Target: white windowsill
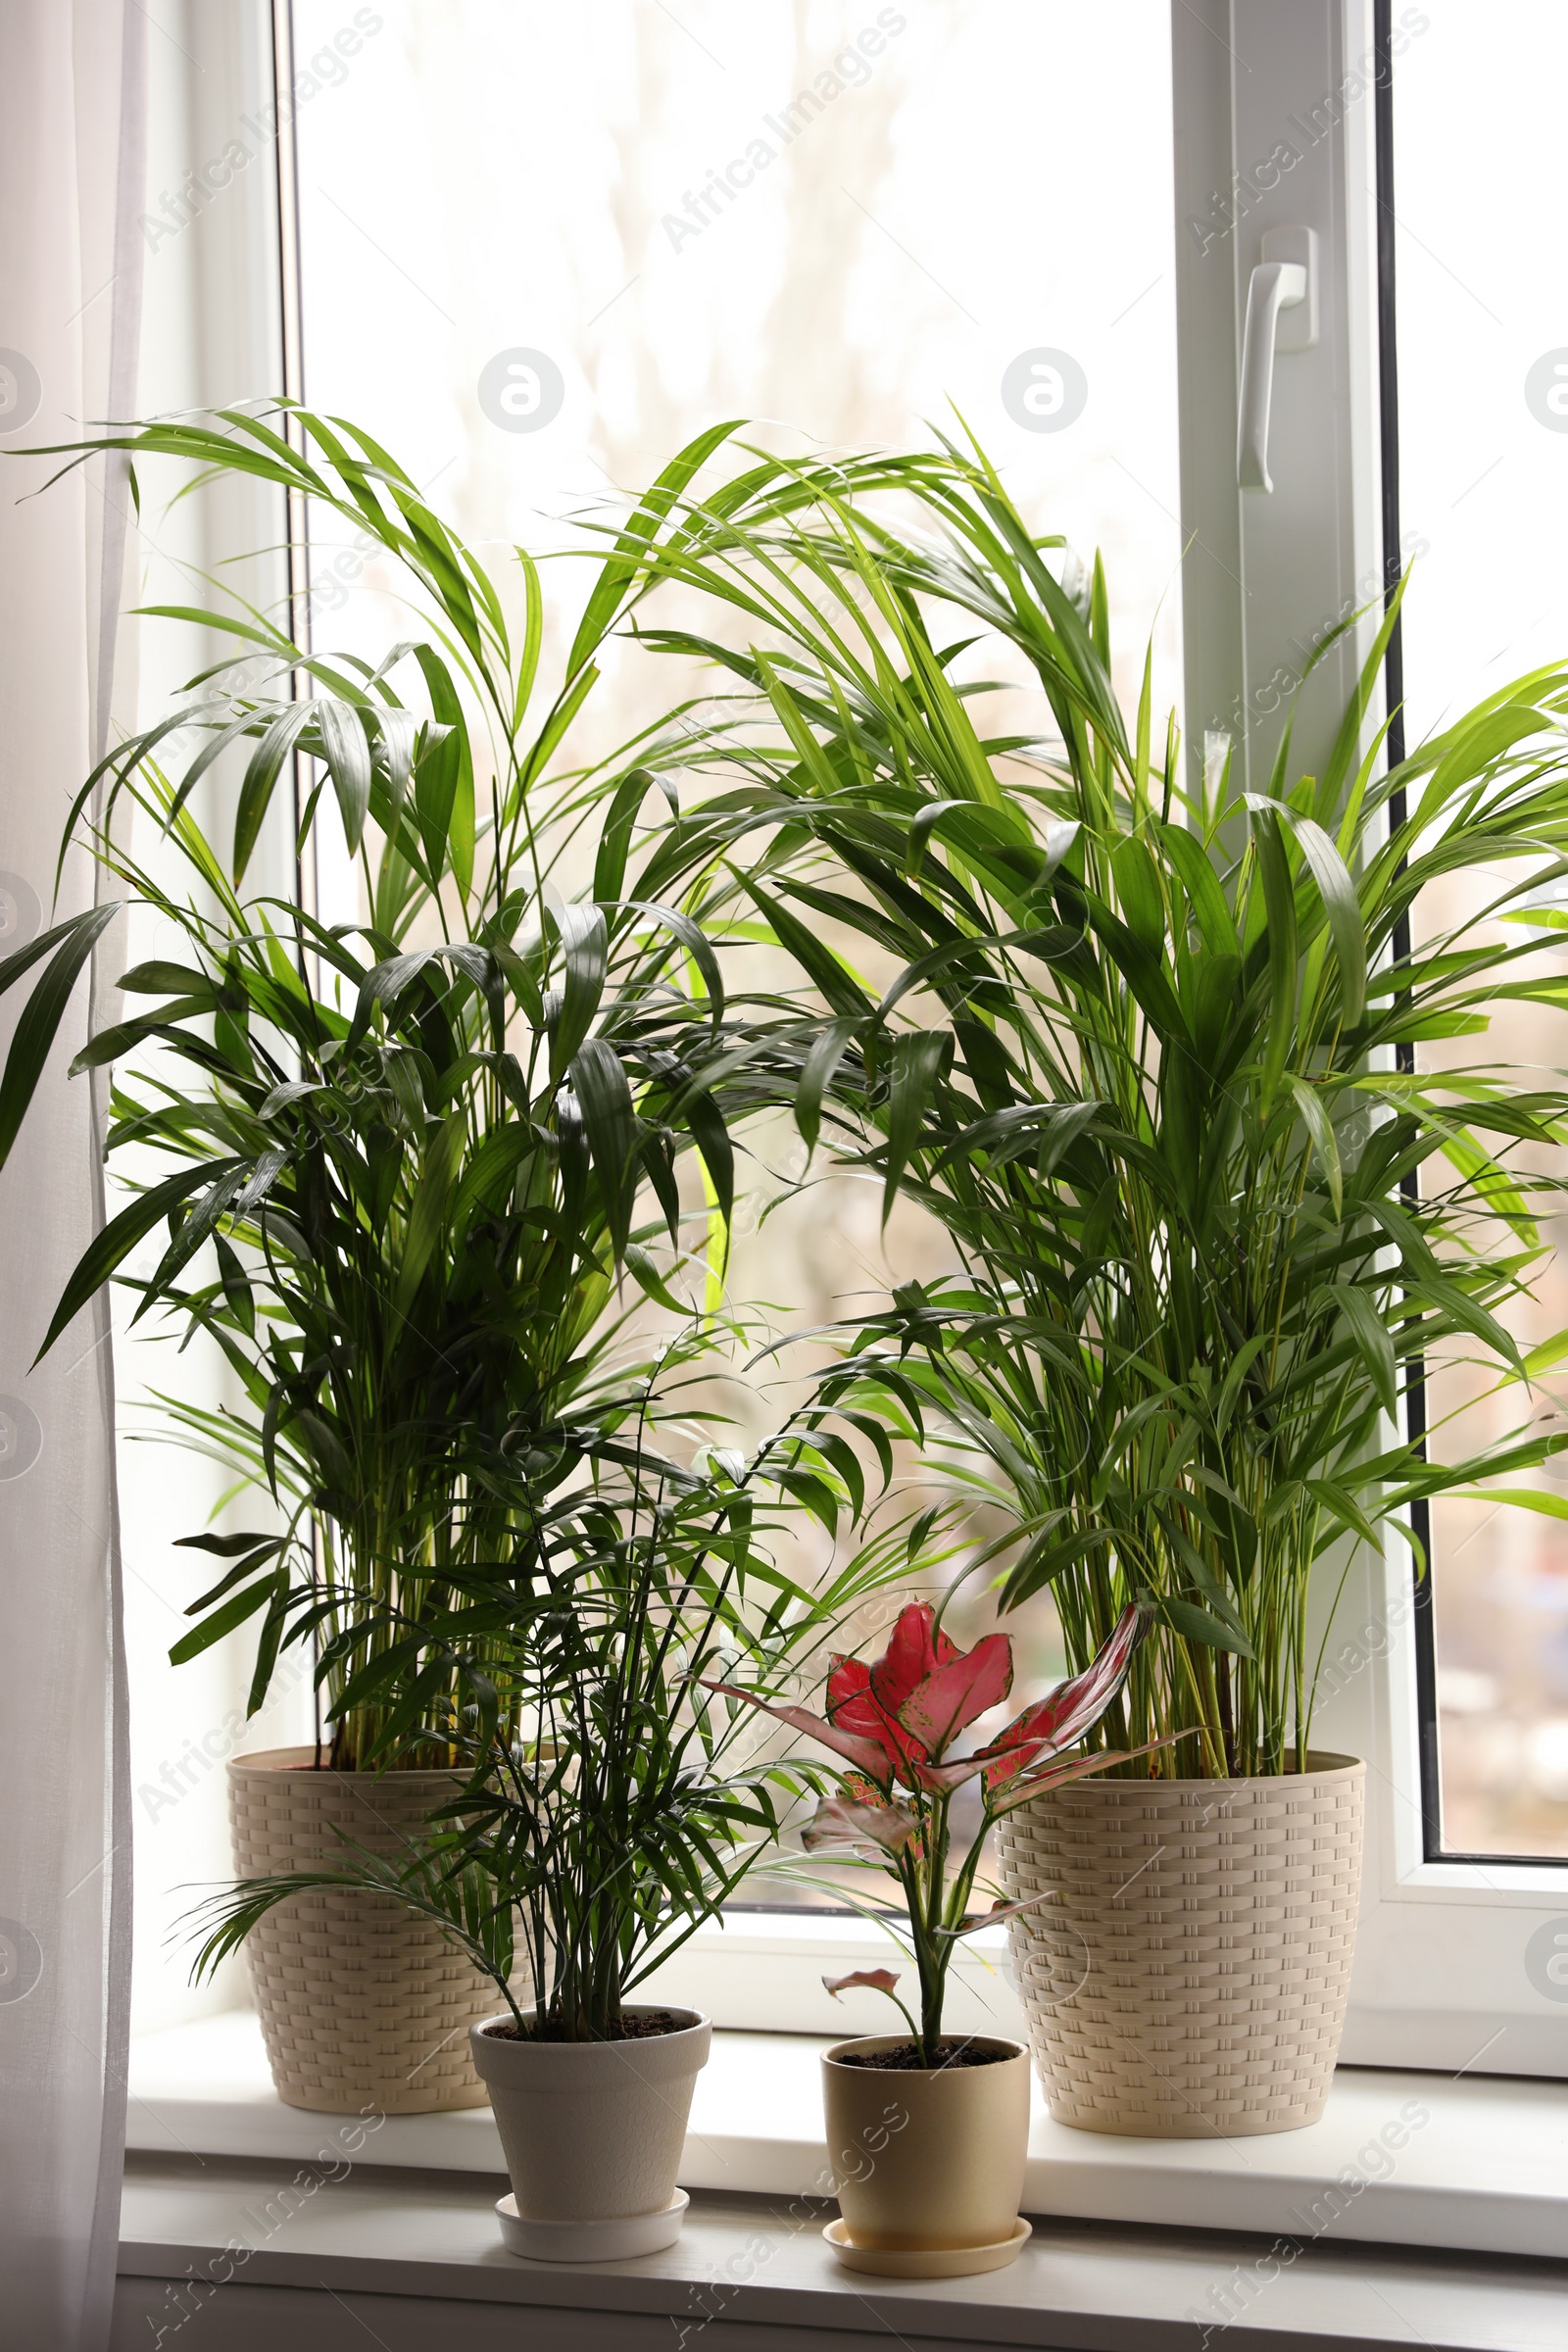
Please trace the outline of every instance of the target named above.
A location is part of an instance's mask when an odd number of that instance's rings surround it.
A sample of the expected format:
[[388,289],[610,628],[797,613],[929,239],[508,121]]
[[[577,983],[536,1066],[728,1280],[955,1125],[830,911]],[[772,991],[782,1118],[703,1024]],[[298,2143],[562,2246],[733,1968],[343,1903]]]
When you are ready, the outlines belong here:
[[[1341,2068],[1323,2121],[1305,2131],[1227,2141],[1148,2141],[1086,2133],[1053,2123],[1036,2089],[1024,2211],[1038,2215],[1556,2258],[1568,2253],[1568,2097],[1560,2083],[1494,2077],[1448,2077]],[[505,2169],[490,2110],[384,2119],[357,2144],[338,2136],[356,2122],[286,2107],[272,2089],[254,2014],[238,2011],[138,2040],[132,2047],[127,2147],[150,2154],[331,2163],[346,2150],[361,2164],[499,2176]],[[819,2037],[720,2031],[696,2093],[680,2178],[687,2188],[776,2195],[821,2194],[826,2153],[820,2126]],[[1378,2144],[1411,2102],[1427,2115],[1395,2151]]]
[[505,2252],[491,2206],[498,2183],[453,2173],[393,2172],[363,2164],[332,2181],[276,2164],[141,2156],[128,2160],[116,2297],[116,2346],[162,2340],[324,2352],[374,2341],[390,2352],[426,2352],[433,2345],[501,2352],[545,2345],[586,2352],[781,2352],[809,2345],[836,2352],[981,2352],[1026,2346],[1064,2352],[1562,2352],[1564,2265],[1446,2252],[1319,2243],[1285,2250],[1257,2237],[1043,2219],[1011,2268],[945,2282],[883,2279],[839,2269],[819,2235],[831,2208],[807,2200],[697,2193],[676,2245],[661,2254],[613,2264],[540,2264]]

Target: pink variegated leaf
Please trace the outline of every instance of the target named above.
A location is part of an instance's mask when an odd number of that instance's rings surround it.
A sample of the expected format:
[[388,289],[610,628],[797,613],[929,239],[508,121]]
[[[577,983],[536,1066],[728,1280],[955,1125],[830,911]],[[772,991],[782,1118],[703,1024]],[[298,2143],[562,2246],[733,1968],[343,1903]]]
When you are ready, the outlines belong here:
[[954,1938],[964,1936],[1030,1909],[1047,1900],[1054,1899],[1057,1890],[1051,1888],[1028,1898],[1010,1902],[999,1899],[988,1913],[965,1914],[956,1929],[937,1932]]
[[1036,1761],[1046,1761],[1076,1742],[1101,1717],[1119,1692],[1152,1612],[1135,1603],[1124,1610],[1110,1637],[1082,1674],[1065,1682],[1043,1700],[1026,1709],[992,1741],[986,1756],[994,1768],[988,1775],[988,1788],[995,1788]]
[[765,1701],[749,1690],[703,1678],[700,1687],[749,1704],[815,1740],[858,1766],[879,1785],[886,1785],[890,1777],[891,1761],[885,1749],[875,1741],[847,1733],[801,1707]]
[[985,1747],[952,1762],[915,1764],[912,1775],[915,1786],[929,1792],[950,1792],[979,1773],[986,1774],[988,1793],[1028,1769],[1047,1764],[1090,1728],[1119,1691],[1137,1639],[1139,1611],[1129,1610],[1087,1672],[1025,1711]]
[[843,1655],[831,1659],[827,1689],[827,1713],[833,1724],[847,1733],[876,1740],[885,1750],[892,1773],[908,1784],[912,1767],[926,1761],[926,1746],[899,1721],[898,1708],[936,1667],[958,1655],[953,1643],[935,1628],[935,1612],[929,1603],[909,1603],[901,1610],[883,1655],[871,1663]]
[[903,1729],[877,1696],[871,1670],[859,1659],[834,1659],[828,1682],[828,1717],[837,1729],[853,1736],[876,1740],[888,1761],[881,1776],[885,1781],[893,1772],[908,1782],[911,1765],[924,1760],[925,1749]]
[[833,1654],[830,1658],[826,1689],[826,1707],[830,1719],[836,1719],[840,1706],[863,1694],[870,1685],[870,1667],[863,1659],[842,1654]]
[[933,1670],[913,1690],[899,1710],[899,1722],[922,1743],[933,1763],[956,1735],[1006,1696],[1012,1682],[1011,1640],[1001,1634],[986,1637],[970,1652],[957,1654]]
[[914,1818],[900,1806],[836,1797],[823,1799],[812,1818],[801,1829],[802,1842],[807,1850],[863,1850],[869,1843],[889,1854],[897,1854],[919,1827]]
[[878,1703],[890,1714],[897,1715],[909,1695],[935,1669],[956,1659],[959,1654],[951,1640],[936,1628],[934,1608],[928,1603],[909,1603],[901,1610],[883,1655],[868,1669],[870,1686]]
[[993,1818],[1055,1788],[1157,1750],[1189,1735],[1173,1733],[1129,1751],[1105,1751],[1023,1775],[995,1790],[988,1782],[987,1810]]
[[864,1987],[891,1994],[899,1980],[897,1973],[884,1968],[865,1971],[858,1971],[837,1978],[824,1977],[820,1980],[828,1992],[837,1998],[847,1989]]
[[996,1761],[994,1751],[988,1748],[951,1762],[933,1765],[915,1763],[909,1768],[914,1787],[929,1793],[951,1791],[978,1774],[988,1771]]

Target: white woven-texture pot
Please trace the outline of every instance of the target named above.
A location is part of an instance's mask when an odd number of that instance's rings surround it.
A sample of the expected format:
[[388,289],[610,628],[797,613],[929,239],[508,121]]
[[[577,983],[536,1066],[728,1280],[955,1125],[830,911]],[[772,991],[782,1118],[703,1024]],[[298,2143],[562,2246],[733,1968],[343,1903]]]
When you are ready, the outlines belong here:
[[[313,1889],[274,1907],[245,1940],[253,1988],[275,2088],[284,2103],[316,2112],[408,2114],[483,2106],[487,2094],[468,2054],[468,2027],[494,2010],[497,1986],[427,1923],[392,1897],[355,1889]],[[394,1860],[463,1784],[451,1771],[339,1772],[316,1769],[313,1746],[254,1752],[227,1765],[235,1874],[246,1878],[332,1867],[344,1858],[343,1838]]]
[[[679,2030],[646,2037],[603,2042],[539,2041],[500,2036],[483,2029],[511,2025],[510,2018],[493,2016],[469,2030],[470,2047],[490,2096],[519,2216],[528,2221],[588,2222],[662,2212],[672,2203],[696,2077],[710,2055],[710,2022],[694,2011],[672,2010]],[[624,2014],[632,2018],[658,2013],[652,2005],[628,2004]]]
[[1141,1781],[1089,1777],[1020,1805],[998,1825],[999,1863],[1009,1900],[1054,1894],[1009,1922],[1011,1949],[1037,2069],[1054,2120],[1085,2130],[1158,2137],[1230,2137],[1298,2129],[1319,2120],[1327,2098],[1344,2025],[1358,1907],[1366,1766],[1346,1756],[1312,1755],[1305,1774],[1227,1781]]

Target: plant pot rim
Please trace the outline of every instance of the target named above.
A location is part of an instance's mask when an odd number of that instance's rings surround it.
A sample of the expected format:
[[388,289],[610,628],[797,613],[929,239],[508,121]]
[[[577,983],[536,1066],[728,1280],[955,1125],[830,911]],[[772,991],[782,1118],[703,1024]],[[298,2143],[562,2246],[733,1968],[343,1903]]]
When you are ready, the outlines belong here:
[[[707,2015],[684,2005],[665,2002],[622,2002],[622,2015],[641,2016],[666,2015],[687,2021],[662,2034],[615,2040],[573,2040],[554,2039],[543,2042],[515,2034],[515,2020],[510,2012],[500,2012],[478,2022],[470,2030],[471,2035],[506,2050],[529,2049],[535,2051],[614,2050],[667,2046],[711,2025]],[[503,2034],[495,2030],[504,2027],[510,2030]]]
[[492,2102],[498,2096],[597,2098],[637,2087],[690,2082],[709,2059],[711,2037],[710,2020],[703,2013],[667,2003],[627,2003],[632,2014],[663,2009],[690,2021],[663,2034],[616,2041],[537,2041],[498,2036],[491,2028],[516,2023],[509,2012],[491,2016],[469,2027],[468,2041],[476,2071],[492,2092]]
[[[846,2053],[853,2051],[866,2052],[884,2050],[908,2044],[914,2037],[906,2031],[857,2036],[839,2041],[821,2054],[823,2067],[843,2063]],[[1028,2063],[1029,2051],[1026,2043],[1007,2035],[980,2033],[969,2034],[944,2034],[943,2039],[958,2039],[1004,2053],[1007,2061],[1018,2059]],[[897,2080],[935,2080],[939,2075],[954,2081],[969,2074],[990,2071],[941,2067],[934,2069],[899,2070]],[[868,2070],[850,2068],[850,2072],[861,2076]]]
[[325,1743],[319,1752],[313,1741],[299,1744],[247,1752],[225,1760],[229,1775],[254,1774],[271,1776],[300,1772],[339,1782],[371,1782],[391,1780],[401,1787],[415,1788],[421,1780],[446,1785],[463,1782],[467,1776],[457,1766],[430,1766],[406,1770],[394,1768],[345,1769],[329,1764]]
[[[1102,1774],[1088,1774],[1054,1788],[1043,1788],[1033,1803],[1060,1794],[1072,1795],[1084,1790],[1108,1790],[1117,1792],[1159,1793],[1223,1788],[1247,1789],[1271,1788],[1290,1781],[1319,1780],[1366,1774],[1367,1766],[1363,1759],[1335,1751],[1309,1750],[1306,1772],[1298,1774],[1293,1764],[1282,1774],[1258,1774],[1219,1777],[1111,1779]],[[1007,1826],[1005,1814],[997,1824],[1004,1832]]]

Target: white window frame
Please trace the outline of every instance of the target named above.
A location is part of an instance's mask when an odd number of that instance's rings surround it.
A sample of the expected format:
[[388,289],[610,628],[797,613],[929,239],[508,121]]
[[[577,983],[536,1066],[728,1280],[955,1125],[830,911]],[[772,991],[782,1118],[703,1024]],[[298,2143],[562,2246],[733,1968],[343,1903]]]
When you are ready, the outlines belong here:
[[[1187,737],[1198,759],[1205,726],[1234,732],[1251,788],[1262,788],[1304,657],[1326,628],[1378,599],[1383,573],[1377,256],[1376,48],[1373,0],[1172,0],[1183,529]],[[1416,1612],[1408,1557],[1396,1544],[1386,1560],[1358,1552],[1336,1618],[1317,1740],[1367,1759],[1368,1802],[1362,1907],[1344,2056],[1346,2063],[1559,2076],[1568,2072],[1563,2013],[1530,1984],[1524,1948],[1536,1928],[1568,1912],[1568,1873],[1561,1865],[1427,1859],[1418,1739]],[[1270,439],[1271,495],[1237,488],[1237,391],[1248,281],[1270,229],[1306,227],[1316,234],[1319,342],[1277,359]],[[1381,616],[1374,609],[1313,673],[1297,710],[1292,768],[1309,773],[1325,750]],[[1392,59],[1429,28],[1425,11],[1394,3]]]
[[[142,1327],[133,1333],[122,1293],[116,1300],[117,1386],[121,1408],[121,1490],[132,1699],[130,1775],[137,1884],[132,2031],[145,2034],[233,2006],[247,1997],[246,1962],[232,1957],[199,1989],[187,1982],[191,1945],[176,1925],[192,1904],[191,1886],[220,1883],[232,1869],[222,1767],[235,1752],[309,1738],[314,1710],[308,1678],[287,1662],[264,1719],[244,1720],[254,1644],[243,1632],[176,1669],[166,1658],[195,1586],[169,1545],[202,1524],[228,1482],[196,1452],[130,1442],[147,1427],[142,1391],[170,1385],[170,1348]],[[279,158],[270,128],[273,75],[271,0],[231,0],[224,7],[164,9],[149,36],[149,110],[139,414],[156,416],[198,403],[218,407],[275,392],[283,371],[278,215]],[[172,464],[158,460],[141,466],[140,602],[206,603],[203,581],[216,579],[261,606],[276,605],[289,585],[279,548],[286,528],[281,496],[242,475],[213,484],[201,499],[165,504],[185,477]],[[231,639],[142,623],[136,643],[140,714],[149,721],[193,672],[233,657]],[[252,869],[260,889],[293,889],[293,821],[280,794],[258,845]],[[171,948],[152,914],[132,911],[116,970]],[[221,1360],[201,1342],[181,1361],[213,1365],[207,1402],[222,1394]],[[205,822],[218,808],[204,781],[193,807]],[[180,888],[187,877],[175,858],[165,877]],[[157,850],[139,833],[138,853],[156,863]]]
[[[1175,211],[1187,735],[1196,761],[1207,727],[1232,731],[1252,784],[1262,783],[1307,651],[1326,628],[1376,598],[1383,575],[1377,320],[1374,7],[1369,0],[1172,0]],[[1363,1905],[1344,2060],[1353,2064],[1558,2076],[1568,2073],[1563,2014],[1530,1984],[1523,1950],[1536,1927],[1568,1911],[1568,1872],[1551,1865],[1429,1861],[1424,1851],[1413,1589],[1401,1546],[1385,1561],[1362,1552],[1352,1561],[1330,1647],[1329,1689],[1316,1723],[1320,1744],[1365,1756],[1369,1769]],[[857,2024],[818,1987],[818,1976],[886,1952],[873,1930],[852,1919],[743,1911],[700,1933],[677,1963],[687,1997],[702,1996],[718,2025],[828,2034]],[[1309,227],[1316,236],[1318,343],[1278,362],[1271,431],[1272,494],[1237,489],[1237,384],[1248,279],[1271,227]],[[1319,665],[1297,710],[1295,748],[1306,767],[1326,744],[1376,627],[1372,613]],[[975,1939],[956,1976],[954,2023],[1018,2020],[1000,1932]],[[254,251],[276,252],[277,184],[259,171],[232,197],[250,209]],[[1426,30],[1424,12],[1395,3],[1394,53]],[[219,21],[208,11],[188,12],[189,37],[206,46]],[[297,353],[298,317],[284,288],[285,344]],[[288,0],[271,0],[286,35]]]

